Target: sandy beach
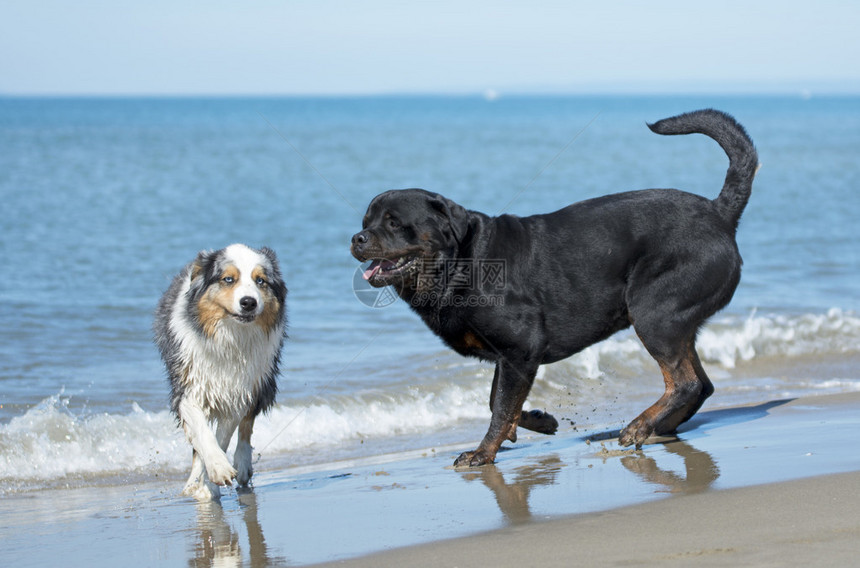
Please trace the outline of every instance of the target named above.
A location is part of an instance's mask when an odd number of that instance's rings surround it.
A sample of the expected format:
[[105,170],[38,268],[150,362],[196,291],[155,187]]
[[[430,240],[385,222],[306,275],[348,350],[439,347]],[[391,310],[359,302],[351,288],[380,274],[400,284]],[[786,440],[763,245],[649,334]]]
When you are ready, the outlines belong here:
[[455,566],[848,566],[856,564],[860,546],[860,494],[860,474],[852,472],[745,488],[711,492],[609,511],[508,528],[468,538],[429,544],[329,565],[358,567],[399,566],[428,567]]
[[252,491],[225,490],[220,504],[200,504],[179,495],[182,479],[12,493],[0,500],[0,528],[5,560],[16,566],[54,565],[60,557],[67,566],[184,566],[188,565],[289,566],[329,563],[343,566],[606,565],[765,565],[849,565],[860,551],[860,462],[855,439],[860,427],[860,393],[783,400],[701,412],[676,437],[657,440],[638,451],[618,448],[610,432],[568,432],[552,437],[526,436],[499,454],[496,465],[473,470],[455,470],[450,465],[462,447],[441,447],[311,467],[259,472]]

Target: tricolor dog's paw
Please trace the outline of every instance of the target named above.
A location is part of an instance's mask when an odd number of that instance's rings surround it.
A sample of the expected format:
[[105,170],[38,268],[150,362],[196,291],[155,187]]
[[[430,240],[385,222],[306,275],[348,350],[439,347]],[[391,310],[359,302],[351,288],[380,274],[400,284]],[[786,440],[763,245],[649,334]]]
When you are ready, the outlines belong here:
[[248,485],[253,473],[252,460],[237,457],[234,461],[234,465],[237,473],[235,478],[239,486],[245,487]]
[[181,495],[191,497],[201,502],[212,501],[216,501],[220,500],[221,495],[219,487],[213,483],[202,480],[198,482],[188,482],[185,486]]
[[246,442],[240,440],[237,445],[234,455],[233,465],[237,472],[236,479],[237,483],[243,487],[247,486],[253,474],[252,455],[252,447]]
[[237,477],[237,470],[232,467],[225,456],[221,455],[213,464],[206,463],[207,474],[211,482],[219,486],[232,486],[232,479]]

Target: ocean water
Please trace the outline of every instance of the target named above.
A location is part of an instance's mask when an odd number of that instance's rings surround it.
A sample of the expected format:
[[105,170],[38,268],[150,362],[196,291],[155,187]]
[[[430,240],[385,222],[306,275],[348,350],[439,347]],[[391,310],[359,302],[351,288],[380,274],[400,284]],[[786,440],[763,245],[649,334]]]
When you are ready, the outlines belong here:
[[[168,410],[168,387],[150,332],[154,306],[173,275],[199,251],[239,242],[276,249],[288,284],[289,339],[285,347],[278,405],[258,422],[253,441],[260,470],[325,463],[345,458],[477,442],[487,427],[491,366],[453,354],[400,302],[373,308],[353,290],[358,264],[347,248],[371,197],[389,188],[421,187],[442,193],[470,209],[526,215],[554,210],[576,201],[607,193],[651,187],[675,187],[715,198],[728,162],[716,143],[702,136],[658,137],[644,123],[698,108],[715,107],[735,115],[756,142],[762,165],[737,236],[746,265],[734,301],[705,327],[697,345],[718,390],[707,407],[810,394],[860,390],[860,228],[860,98],[796,97],[499,97],[429,97],[181,99],[0,98],[0,183],[2,275],[0,286],[0,492],[182,475],[189,466],[190,450]],[[567,360],[543,368],[528,404],[554,412],[565,429],[619,428],[659,396],[663,380],[634,335],[622,333]]]

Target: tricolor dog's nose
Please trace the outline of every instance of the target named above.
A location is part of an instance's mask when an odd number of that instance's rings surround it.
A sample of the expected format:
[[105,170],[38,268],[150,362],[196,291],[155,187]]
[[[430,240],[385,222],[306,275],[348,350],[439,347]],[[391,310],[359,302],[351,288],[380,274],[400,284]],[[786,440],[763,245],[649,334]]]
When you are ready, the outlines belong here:
[[240,299],[239,304],[243,312],[250,312],[256,309],[257,305],[257,301],[254,297],[246,296]]

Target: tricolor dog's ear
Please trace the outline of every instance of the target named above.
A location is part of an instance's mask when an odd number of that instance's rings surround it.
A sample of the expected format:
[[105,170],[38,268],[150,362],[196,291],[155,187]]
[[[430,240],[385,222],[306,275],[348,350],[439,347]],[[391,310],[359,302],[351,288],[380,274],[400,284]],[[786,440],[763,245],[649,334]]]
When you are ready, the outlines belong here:
[[269,284],[278,301],[283,304],[286,298],[287,293],[287,289],[281,274],[279,264],[276,253],[273,249],[264,246],[259,250],[266,258],[270,265]]
[[268,260],[272,264],[273,269],[278,270],[278,261],[277,256],[274,250],[268,247],[264,246],[259,249],[259,250]]
[[194,300],[198,298],[206,288],[207,274],[211,267],[215,253],[211,251],[201,251],[195,260],[191,263],[189,275],[190,277],[190,287],[188,293],[190,298]]
[[203,265],[196,261],[192,263],[190,276],[192,281],[193,281],[201,277],[204,271]]
[[452,235],[457,244],[461,244],[464,239],[469,227],[469,216],[467,210],[460,205],[442,196],[437,194],[430,201],[431,207],[442,214],[448,221]]
[[207,267],[211,262],[211,258],[214,252],[205,250],[199,252],[195,260],[193,261],[191,266],[190,277],[192,281],[196,280],[204,275]]

